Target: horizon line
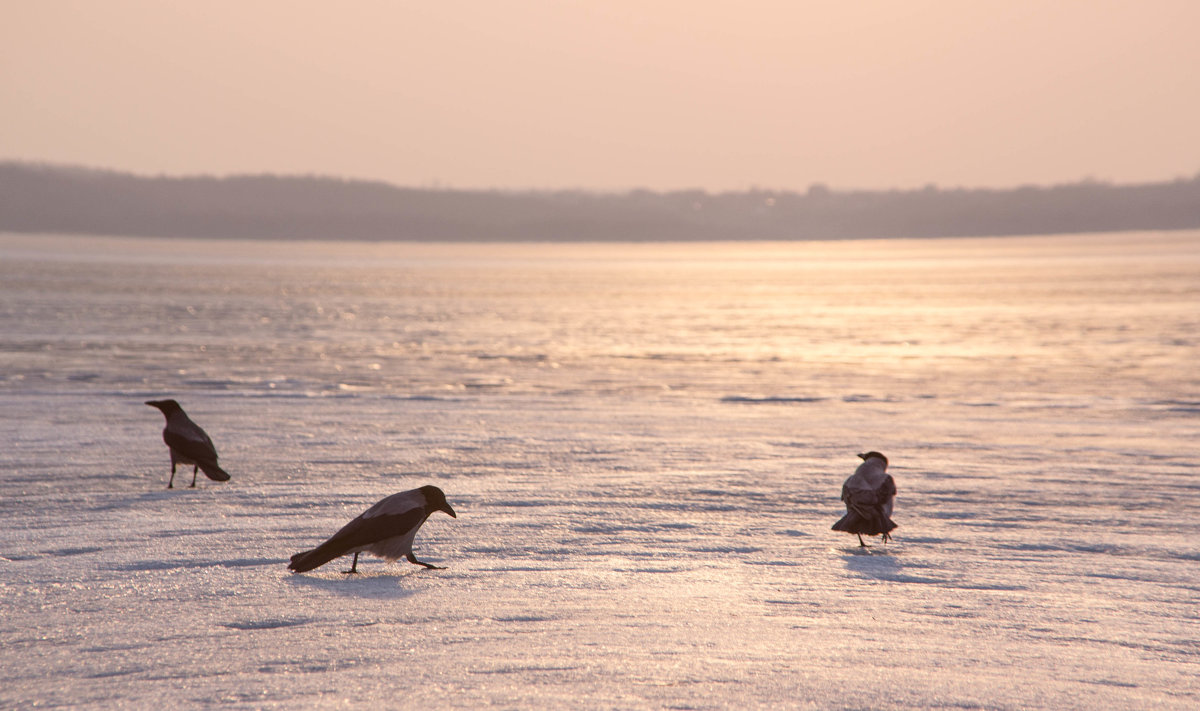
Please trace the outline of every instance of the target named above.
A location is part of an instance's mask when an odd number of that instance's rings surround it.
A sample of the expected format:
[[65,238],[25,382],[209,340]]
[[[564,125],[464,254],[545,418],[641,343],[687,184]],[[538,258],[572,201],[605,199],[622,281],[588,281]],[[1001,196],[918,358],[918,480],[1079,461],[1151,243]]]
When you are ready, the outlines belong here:
[[944,186],[931,181],[917,187],[859,188],[835,187],[817,180],[805,188],[773,188],[754,185],[747,188],[712,190],[696,186],[664,189],[642,187],[612,188],[564,187],[553,188],[517,187],[457,187],[436,182],[420,185],[402,184],[379,178],[356,177],[316,172],[246,172],[208,173],[204,172],[176,173],[165,172],[152,173],[111,167],[18,158],[0,158],[0,165],[19,165],[25,167],[131,177],[143,179],[186,180],[227,180],[243,178],[265,178],[322,180],[337,182],[382,185],[401,190],[440,192],[534,194],[578,193],[598,195],[627,195],[639,193],[661,194],[700,193],[708,195],[772,193],[800,195],[817,191],[843,194],[866,193],[915,193],[925,191],[949,192],[964,191],[1011,191],[1025,189],[1048,189],[1081,185],[1123,187],[1159,185],[1200,180],[1200,168],[1191,176],[1180,175],[1156,180],[1123,182],[1088,176],[1073,181],[1045,183],[1028,182],[1003,186]]

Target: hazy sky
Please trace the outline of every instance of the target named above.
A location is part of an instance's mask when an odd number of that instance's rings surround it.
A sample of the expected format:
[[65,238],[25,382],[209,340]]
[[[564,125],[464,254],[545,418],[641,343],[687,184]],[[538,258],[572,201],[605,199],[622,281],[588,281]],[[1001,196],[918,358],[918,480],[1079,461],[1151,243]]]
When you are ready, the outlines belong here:
[[836,188],[999,186],[1067,182],[1087,177],[1122,182],[1161,180],[1200,173],[1200,0],[911,0],[845,1],[555,0],[312,1],[0,0],[0,159],[65,162],[149,173],[315,173],[386,180],[397,184],[498,188],[804,189],[818,181]]

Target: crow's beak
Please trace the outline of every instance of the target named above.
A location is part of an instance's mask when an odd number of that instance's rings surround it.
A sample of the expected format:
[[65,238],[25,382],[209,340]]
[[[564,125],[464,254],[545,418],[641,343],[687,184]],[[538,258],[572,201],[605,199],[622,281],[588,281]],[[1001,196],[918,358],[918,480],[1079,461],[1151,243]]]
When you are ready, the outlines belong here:
[[160,403],[157,401],[147,401],[143,404],[150,406],[158,408]]
[[457,516],[455,512],[447,502],[441,510],[448,514],[452,517],[457,518]]
[[866,454],[864,453],[860,453],[855,456],[857,456],[861,459],[866,460]]

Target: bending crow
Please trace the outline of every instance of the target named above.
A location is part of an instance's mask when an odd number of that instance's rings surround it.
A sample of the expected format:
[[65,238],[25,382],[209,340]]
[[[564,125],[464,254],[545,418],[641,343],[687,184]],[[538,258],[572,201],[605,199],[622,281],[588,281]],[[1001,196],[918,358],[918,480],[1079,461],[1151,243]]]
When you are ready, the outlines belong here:
[[439,487],[427,485],[384,498],[347,524],[326,541],[314,549],[291,556],[289,568],[297,573],[314,569],[338,557],[353,553],[354,557],[351,569],[343,572],[350,574],[356,573],[359,552],[368,552],[389,560],[396,560],[403,557],[412,563],[434,570],[439,567],[417,560],[413,554],[412,548],[416,532],[433,511],[442,511],[455,518],[456,514],[445,498],[444,492]]

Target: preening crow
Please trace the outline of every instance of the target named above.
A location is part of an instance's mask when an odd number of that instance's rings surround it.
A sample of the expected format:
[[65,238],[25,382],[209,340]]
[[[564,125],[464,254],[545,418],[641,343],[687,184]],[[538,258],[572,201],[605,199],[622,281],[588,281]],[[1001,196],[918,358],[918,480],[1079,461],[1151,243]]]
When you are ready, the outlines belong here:
[[886,471],[888,459],[876,450],[856,455],[865,460],[844,483],[841,496],[847,507],[847,514],[833,525],[831,529],[857,534],[861,546],[867,547],[862,538],[864,534],[870,536],[881,535],[884,542],[891,540],[890,531],[898,527],[891,519],[896,491],[894,480]]
[[434,570],[440,567],[417,560],[412,551],[415,534],[430,514],[436,511],[442,511],[456,518],[456,514],[445,498],[444,492],[439,487],[427,485],[419,488],[394,494],[383,499],[354,519],[318,547],[292,556],[289,568],[297,573],[314,569],[338,557],[352,553],[354,557],[351,569],[343,572],[350,574],[356,573],[359,552],[368,552],[389,560],[396,560],[403,557],[412,563]]
[[177,465],[194,465],[193,480],[190,487],[195,487],[197,469],[203,470],[208,477],[215,481],[228,481],[231,476],[218,466],[218,455],[212,441],[205,431],[193,422],[174,399],[146,401],[145,404],[159,409],[166,418],[166,426],[163,431],[163,438],[169,449],[171,460],[171,476],[167,488],[173,488],[173,480]]

